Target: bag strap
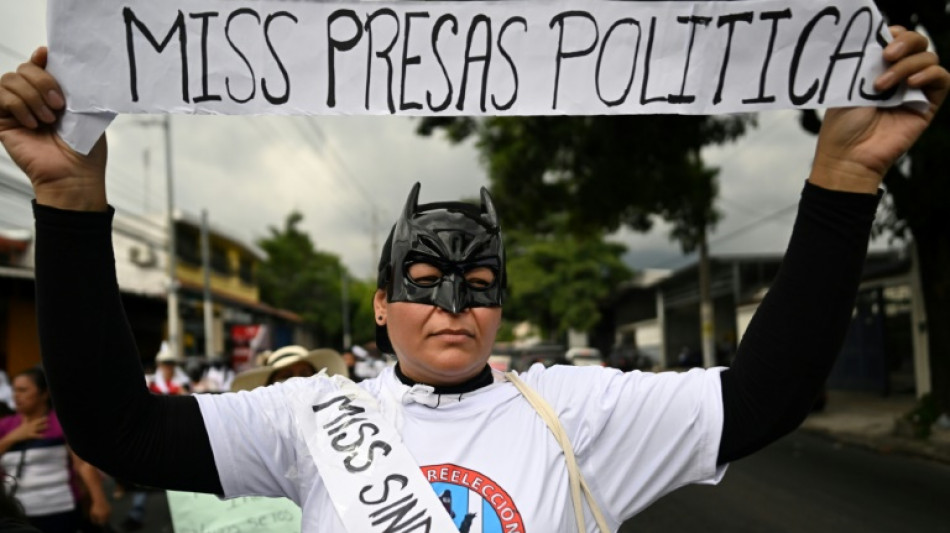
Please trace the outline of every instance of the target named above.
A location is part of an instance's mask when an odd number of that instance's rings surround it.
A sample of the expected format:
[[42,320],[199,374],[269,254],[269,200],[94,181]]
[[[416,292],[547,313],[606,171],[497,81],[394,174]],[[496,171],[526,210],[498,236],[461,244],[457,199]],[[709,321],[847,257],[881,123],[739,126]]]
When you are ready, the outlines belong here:
[[564,452],[568,470],[571,495],[578,531],[582,533],[586,532],[581,494],[582,492],[594,517],[598,527],[602,532],[607,533],[611,531],[592,493],[577,464],[572,445],[557,415],[552,408],[540,395],[524,382],[513,372],[506,372],[505,376],[521,393],[534,408],[551,431]]
[[15,482],[14,486],[11,490],[9,496],[14,497],[19,487],[19,482],[22,476],[25,464],[25,458],[27,450],[24,448],[21,452],[14,476]]

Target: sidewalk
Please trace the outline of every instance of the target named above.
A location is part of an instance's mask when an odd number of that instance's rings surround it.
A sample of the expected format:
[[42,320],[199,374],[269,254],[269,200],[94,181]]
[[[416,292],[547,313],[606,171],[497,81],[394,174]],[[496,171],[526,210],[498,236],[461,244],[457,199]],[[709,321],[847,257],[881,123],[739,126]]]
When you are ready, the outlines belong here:
[[869,393],[829,390],[825,411],[811,414],[801,426],[805,430],[826,435],[838,441],[871,449],[881,453],[891,453],[909,455],[950,464],[950,430],[935,428],[929,440],[921,440],[898,435],[896,431],[896,420],[912,409],[917,399],[912,395],[893,395],[885,397]]

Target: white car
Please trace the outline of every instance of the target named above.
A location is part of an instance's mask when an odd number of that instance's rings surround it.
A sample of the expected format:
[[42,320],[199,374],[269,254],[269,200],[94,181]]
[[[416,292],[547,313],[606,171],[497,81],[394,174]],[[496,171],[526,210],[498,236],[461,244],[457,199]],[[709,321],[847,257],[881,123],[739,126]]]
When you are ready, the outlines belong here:
[[599,350],[591,347],[576,347],[568,350],[565,354],[567,361],[576,366],[604,366],[605,363]]

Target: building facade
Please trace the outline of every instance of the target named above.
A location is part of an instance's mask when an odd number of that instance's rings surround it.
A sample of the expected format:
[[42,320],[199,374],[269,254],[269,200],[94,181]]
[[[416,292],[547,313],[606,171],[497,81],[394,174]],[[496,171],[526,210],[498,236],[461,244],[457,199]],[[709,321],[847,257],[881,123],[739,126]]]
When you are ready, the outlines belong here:
[[[199,359],[218,357],[233,361],[237,367],[248,364],[257,352],[293,343],[309,346],[313,338],[302,328],[300,316],[288,311],[274,308],[261,301],[255,273],[264,256],[259,249],[212,226],[209,230],[209,292],[212,308],[210,328],[205,325],[205,277],[200,245],[201,225],[198,218],[176,213],[174,224],[177,244],[175,282],[178,293],[178,311],[181,327],[181,355]],[[116,212],[113,225],[113,243],[118,281],[124,305],[144,366],[148,369],[168,332],[168,257],[165,219]],[[0,368],[12,376],[41,362],[34,292],[33,234],[31,218],[19,216],[25,220],[6,221],[0,228]],[[27,210],[32,193],[28,184],[11,175],[0,173],[0,193],[22,198]]]
[[[913,252],[911,248],[906,250],[869,253],[848,334],[828,382],[829,388],[868,391],[884,395],[892,393],[913,393],[919,396],[930,391],[930,377],[923,303],[913,262]],[[620,287],[604,309],[604,320],[592,334],[592,343],[605,353],[638,355],[641,361],[640,367],[662,369],[702,365],[702,340],[698,265],[694,263],[676,271],[644,273]],[[716,348],[716,364],[728,366],[752,317],[778,271],[781,256],[713,256],[710,261],[712,299],[714,311],[713,336]]]

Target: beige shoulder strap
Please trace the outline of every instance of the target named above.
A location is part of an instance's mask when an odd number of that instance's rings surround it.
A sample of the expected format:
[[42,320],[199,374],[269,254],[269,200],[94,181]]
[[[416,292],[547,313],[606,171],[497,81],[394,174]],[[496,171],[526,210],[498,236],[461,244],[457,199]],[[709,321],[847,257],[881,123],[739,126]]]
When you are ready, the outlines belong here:
[[579,533],[586,533],[581,495],[582,490],[585,497],[600,530],[604,533],[609,533],[610,530],[603,515],[577,465],[572,446],[556,414],[549,404],[535,391],[525,383],[513,372],[506,372],[505,376],[521,393],[536,410],[549,428],[564,451],[568,469],[572,501]]

